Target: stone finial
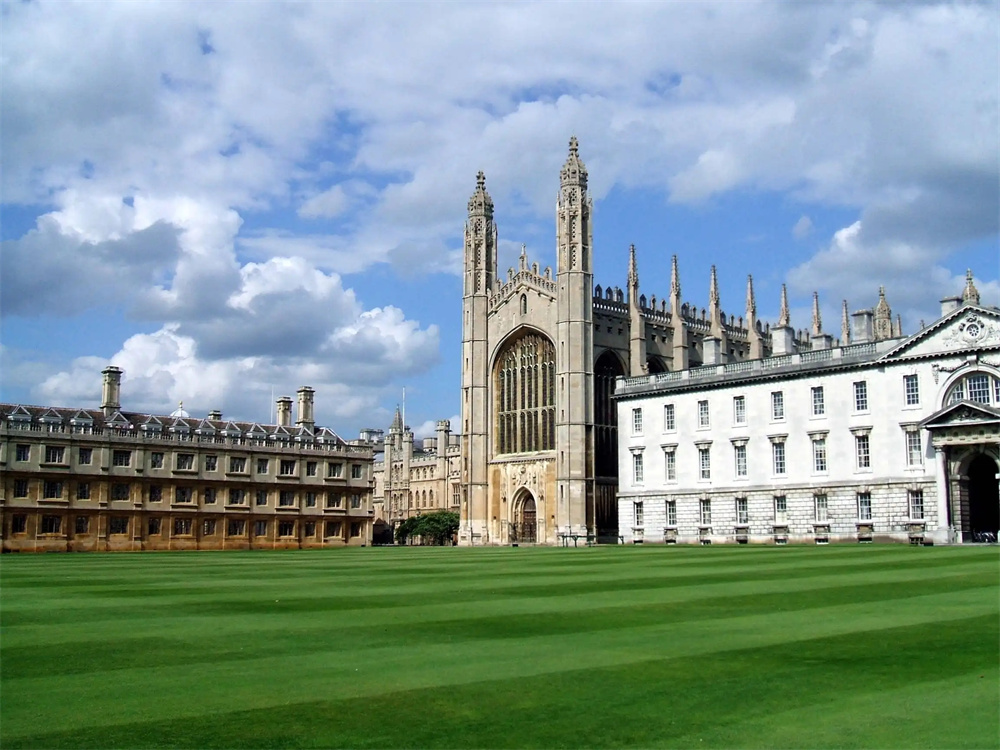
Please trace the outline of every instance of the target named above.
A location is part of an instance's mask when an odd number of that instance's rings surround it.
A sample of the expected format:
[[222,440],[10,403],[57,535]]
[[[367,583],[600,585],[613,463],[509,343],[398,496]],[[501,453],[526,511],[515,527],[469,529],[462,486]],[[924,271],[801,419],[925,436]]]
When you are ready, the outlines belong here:
[[778,325],[780,327],[786,327],[790,325],[790,315],[788,302],[786,285],[782,283],[781,292],[781,298]]
[[847,300],[845,299],[842,304],[841,338],[841,346],[846,345],[850,343],[850,332],[851,328],[850,323],[850,319]]
[[491,219],[493,213],[494,205],[490,196],[485,187],[485,176],[484,172],[480,170],[477,174],[476,181],[476,187],[468,203],[468,212],[470,216],[475,215],[484,215]]
[[672,256],[670,290],[671,296],[679,301],[681,292],[681,288],[680,284],[677,255],[676,254]]
[[817,336],[822,334],[822,324],[818,296],[818,292],[814,291],[813,297],[812,316],[812,335]]
[[587,182],[587,171],[583,162],[579,157],[579,151],[577,137],[571,136],[569,143],[569,151],[567,159],[560,173],[561,184],[574,183],[578,183],[581,187],[586,188]]
[[629,251],[628,283],[630,288],[638,288],[639,281],[638,276],[635,249],[635,245],[631,243]]
[[966,284],[963,292],[962,299],[964,304],[980,304],[980,295],[973,281],[973,275],[971,269],[967,269],[966,278]]
[[746,316],[748,323],[748,328],[750,324],[756,320],[756,307],[754,290],[753,285],[752,275],[748,275],[747,282],[746,305]]
[[519,258],[519,270],[527,270],[527,263],[526,244],[522,243],[521,250]]
[[390,428],[390,432],[398,433],[403,431],[403,425],[401,413],[399,406],[397,405],[393,421]]
[[901,338],[903,335],[902,331],[901,316],[900,314],[897,314],[895,323],[894,332],[894,338]]
[[711,267],[710,276],[710,305],[714,308],[718,308],[720,299],[719,295],[717,279],[716,267],[713,263]]

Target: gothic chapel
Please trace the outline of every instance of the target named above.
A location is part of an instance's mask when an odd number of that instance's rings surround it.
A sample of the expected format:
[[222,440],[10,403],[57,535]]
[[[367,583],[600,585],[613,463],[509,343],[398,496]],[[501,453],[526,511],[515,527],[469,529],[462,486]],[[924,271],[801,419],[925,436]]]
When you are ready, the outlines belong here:
[[[556,273],[529,262],[523,248],[518,267],[500,278],[497,267],[498,236],[493,206],[481,171],[468,206],[464,243],[464,265],[461,430],[462,480],[460,544],[562,543],[573,536],[618,542],[617,500],[618,472],[616,407],[612,401],[616,378],[768,356],[773,352],[770,331],[756,320],[752,281],[748,279],[746,318],[726,317],[721,310],[713,266],[708,311],[682,302],[677,260],[673,258],[671,288],[665,300],[640,296],[634,248],[630,252],[627,289],[593,286],[592,204],[587,192],[588,174],[573,137],[561,173],[556,208]],[[779,346],[810,348],[809,334],[802,332],[779,340]]]

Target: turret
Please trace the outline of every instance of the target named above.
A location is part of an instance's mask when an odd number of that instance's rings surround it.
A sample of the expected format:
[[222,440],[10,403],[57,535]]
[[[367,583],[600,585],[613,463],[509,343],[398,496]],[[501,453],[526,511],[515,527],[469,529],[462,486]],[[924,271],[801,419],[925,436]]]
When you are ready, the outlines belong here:
[[121,381],[123,373],[123,369],[113,366],[109,366],[102,371],[103,378],[102,397],[102,401],[101,408],[106,416],[110,417],[121,408],[120,398],[121,388]]

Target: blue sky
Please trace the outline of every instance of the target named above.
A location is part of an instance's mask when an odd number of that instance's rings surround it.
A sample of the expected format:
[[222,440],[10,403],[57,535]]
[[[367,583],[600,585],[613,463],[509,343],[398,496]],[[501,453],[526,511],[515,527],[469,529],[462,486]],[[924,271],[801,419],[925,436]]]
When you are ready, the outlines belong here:
[[318,420],[350,438],[363,426],[387,427],[405,385],[407,420],[418,432],[458,412],[461,237],[467,202],[481,168],[496,205],[503,269],[515,262],[522,242],[543,268],[554,261],[554,199],[569,137],[578,136],[594,199],[595,284],[624,286],[629,243],[636,244],[642,293],[661,297],[669,288],[669,256],[678,254],[684,301],[707,304],[710,266],[717,265],[724,311],[742,315],[747,274],[754,274],[759,317],[776,320],[781,284],[788,284],[794,326],[807,327],[813,291],[819,292],[825,329],[838,336],[841,299],[853,310],[875,305],[880,284],[908,334],[937,316],[939,298],[959,292],[970,266],[985,303],[998,305],[998,3],[736,3],[92,3],[2,3],[2,132],[0,401],[97,407],[103,366],[124,368],[123,406],[167,413],[180,401],[195,416],[216,408],[235,418],[268,420],[273,397],[314,386]]

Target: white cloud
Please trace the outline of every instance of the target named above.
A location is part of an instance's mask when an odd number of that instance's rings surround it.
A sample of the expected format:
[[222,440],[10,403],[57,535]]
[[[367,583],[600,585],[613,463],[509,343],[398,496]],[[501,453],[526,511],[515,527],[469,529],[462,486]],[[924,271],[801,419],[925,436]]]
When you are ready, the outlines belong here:
[[811,219],[807,215],[802,215],[792,228],[792,234],[795,239],[800,240],[804,239],[812,233],[813,229],[813,224]]

